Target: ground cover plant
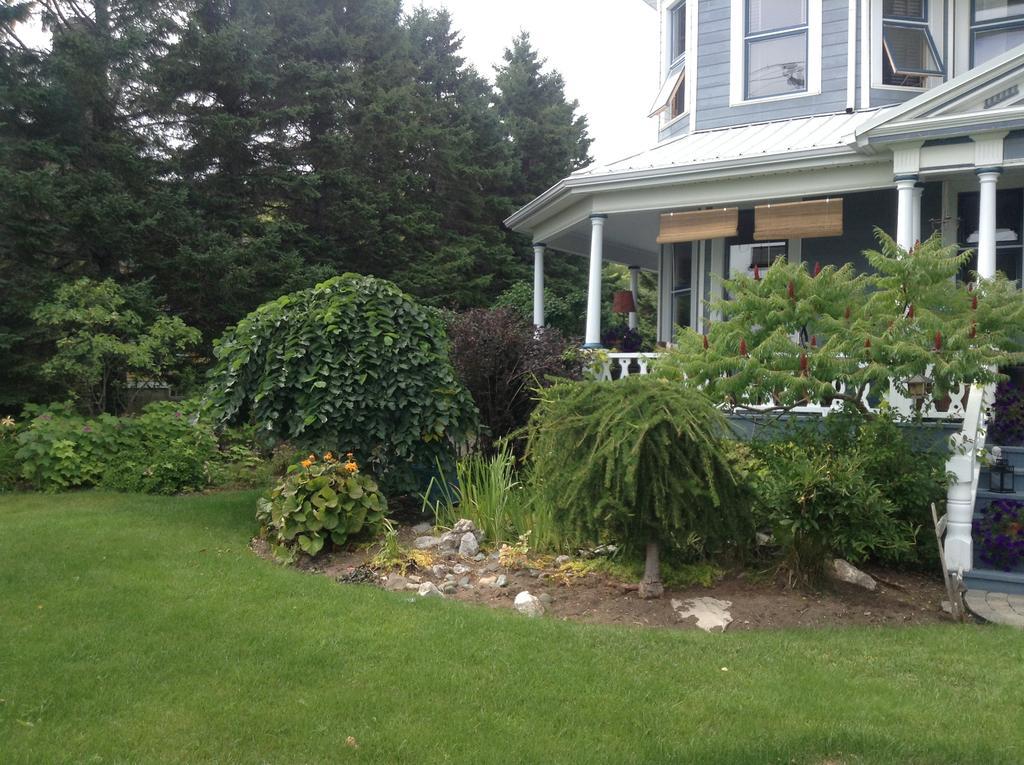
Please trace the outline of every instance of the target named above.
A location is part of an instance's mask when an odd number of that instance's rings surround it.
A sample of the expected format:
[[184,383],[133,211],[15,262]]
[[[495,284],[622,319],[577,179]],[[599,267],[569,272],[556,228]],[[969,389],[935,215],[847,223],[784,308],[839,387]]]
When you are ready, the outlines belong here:
[[223,424],[252,424],[269,439],[289,440],[297,446],[319,452],[334,450],[352,451],[359,464],[392,487],[415,488],[412,468],[450,459],[454,442],[472,431],[476,419],[472,401],[456,377],[450,361],[444,325],[439,313],[421,305],[387,281],[348,273],[263,305],[223,336],[215,345],[216,362],[211,370],[207,405],[211,416]]
[[[0,496],[0,584],[0,734],[4,762],[356,762],[373,763],[472,762],[647,763],[651,762],[752,763],[1016,763],[1023,759],[1019,735],[1024,711],[1011,703],[1024,680],[1021,663],[1007,660],[1019,650],[1019,634],[1008,629],[951,626],[901,629],[797,630],[727,634],[599,627],[541,619],[339,584],[261,561],[245,547],[253,531],[253,492],[182,498],[136,498],[90,492],[59,496]],[[957,726],[947,724],[950,689],[959,698]]]
[[741,556],[753,541],[753,520],[746,486],[727,446],[729,431],[724,417],[698,389],[647,376],[632,376],[612,384],[597,382],[566,382],[540,391],[538,405],[530,421],[528,452],[536,492],[555,510],[555,520],[570,536],[592,542],[613,541],[634,549],[644,549],[647,563],[640,593],[657,598],[663,589],[659,573],[661,546],[678,551],[694,548],[709,556]]

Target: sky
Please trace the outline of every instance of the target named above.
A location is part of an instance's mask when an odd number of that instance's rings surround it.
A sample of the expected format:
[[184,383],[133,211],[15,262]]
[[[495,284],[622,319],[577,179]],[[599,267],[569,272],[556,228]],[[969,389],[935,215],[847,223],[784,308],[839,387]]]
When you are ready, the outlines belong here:
[[[454,26],[464,34],[463,54],[483,74],[493,80],[493,68],[520,29],[529,32],[535,48],[565,79],[568,98],[579,100],[581,112],[587,115],[593,144],[591,153],[597,162],[613,161],[651,146],[656,140],[656,119],[646,117],[658,91],[658,16],[643,0],[517,0],[508,4],[494,0],[421,0],[429,8],[447,8],[453,17]],[[420,3],[405,0],[406,11]]]
[[[590,136],[595,139],[590,152],[597,162],[609,162],[633,154],[656,143],[656,119],[646,117],[659,88],[658,14],[642,0],[517,0],[508,4],[494,0],[404,0],[406,13],[421,3],[430,8],[447,8],[463,38],[463,56],[493,82],[494,66],[501,62],[504,50],[521,30],[528,31],[535,49],[547,60],[547,68],[559,71],[565,80],[567,96],[580,102],[580,111],[588,117]],[[44,35],[35,23],[26,35],[29,44],[41,42]]]

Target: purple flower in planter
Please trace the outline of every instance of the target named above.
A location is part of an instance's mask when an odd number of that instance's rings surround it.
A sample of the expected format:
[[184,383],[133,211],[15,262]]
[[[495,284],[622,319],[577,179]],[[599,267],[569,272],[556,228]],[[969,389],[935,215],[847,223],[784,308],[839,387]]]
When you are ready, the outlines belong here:
[[986,565],[1004,571],[1011,571],[1019,568],[1024,560],[1024,503],[1013,500],[995,500],[982,513],[981,517],[974,523],[973,531],[978,544],[978,556],[980,561]]

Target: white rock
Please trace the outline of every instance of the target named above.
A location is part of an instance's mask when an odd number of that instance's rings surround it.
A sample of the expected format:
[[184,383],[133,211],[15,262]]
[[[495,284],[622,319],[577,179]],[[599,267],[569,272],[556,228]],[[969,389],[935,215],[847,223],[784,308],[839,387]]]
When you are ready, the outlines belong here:
[[485,587],[496,587],[497,577],[495,576],[487,576],[481,577],[478,581],[478,586]]
[[724,601],[709,597],[702,597],[684,601],[672,599],[671,604],[673,609],[682,621],[691,617],[697,620],[697,627],[707,632],[719,631],[723,633],[732,619],[728,610],[733,604],[729,601]]
[[421,550],[426,550],[438,547],[441,543],[441,538],[434,536],[422,536],[416,538],[413,543],[414,548]]
[[545,611],[544,606],[538,598],[532,595],[527,591],[522,591],[516,597],[514,601],[514,607],[518,612],[531,617],[535,617],[542,616]]
[[449,570],[447,566],[443,564],[436,564],[431,567],[432,574],[436,577],[443,577],[447,574]]
[[418,596],[428,598],[426,597],[440,598],[444,597],[440,589],[432,582],[425,582],[418,587]]
[[445,533],[440,537],[439,544],[439,551],[443,554],[451,554],[457,552],[459,545],[460,545],[463,534],[457,534],[454,532],[450,531]]
[[469,566],[460,563],[454,565],[451,570],[454,575],[460,576],[464,575],[468,573],[472,570]]
[[418,535],[423,535],[428,534],[434,529],[433,524],[427,522],[423,522],[412,526],[412,532]]
[[560,568],[567,564],[571,561],[571,557],[568,555],[560,555],[555,558],[554,562],[555,568]]
[[505,574],[501,574],[496,577],[495,586],[499,588],[503,588],[507,586],[508,582],[508,578]]
[[830,574],[834,579],[859,586],[874,592],[877,588],[877,583],[871,576],[860,570],[845,560],[839,559],[835,559],[830,570]]
[[461,519],[452,527],[452,532],[460,535],[473,532],[477,530],[475,525],[470,519]]
[[415,575],[408,575],[407,577],[409,581],[418,585],[422,583],[422,577]]
[[471,558],[479,553],[479,545],[476,538],[472,532],[468,532],[462,536],[458,550],[460,556],[467,558]]

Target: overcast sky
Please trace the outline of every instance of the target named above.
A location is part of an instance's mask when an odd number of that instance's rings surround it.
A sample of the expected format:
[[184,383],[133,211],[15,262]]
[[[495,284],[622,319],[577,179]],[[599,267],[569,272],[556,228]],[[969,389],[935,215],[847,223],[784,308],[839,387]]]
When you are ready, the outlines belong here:
[[[529,32],[535,48],[565,79],[568,98],[580,101],[580,110],[588,116],[591,136],[595,139],[591,152],[597,161],[612,161],[654,144],[656,136],[656,120],[646,117],[658,90],[658,60],[657,13],[642,0],[517,0],[511,4],[490,0],[422,0],[427,7],[447,7],[464,38],[463,51],[468,60],[493,80],[493,66],[500,62],[504,50],[521,29]],[[417,0],[404,0],[407,11],[420,4]]]
[[[567,96],[580,102],[580,111],[587,115],[593,144],[591,152],[596,161],[606,162],[619,159],[655,143],[656,121],[645,116],[658,91],[657,13],[642,0],[516,0],[512,3],[501,3],[494,0],[421,0],[428,7],[448,9],[463,37],[463,55],[484,75],[493,81],[493,66],[501,62],[503,52],[522,29],[530,33],[535,49],[565,77]],[[36,23],[26,36],[33,41],[41,41],[43,37]],[[407,11],[421,4],[420,0],[404,0]]]

